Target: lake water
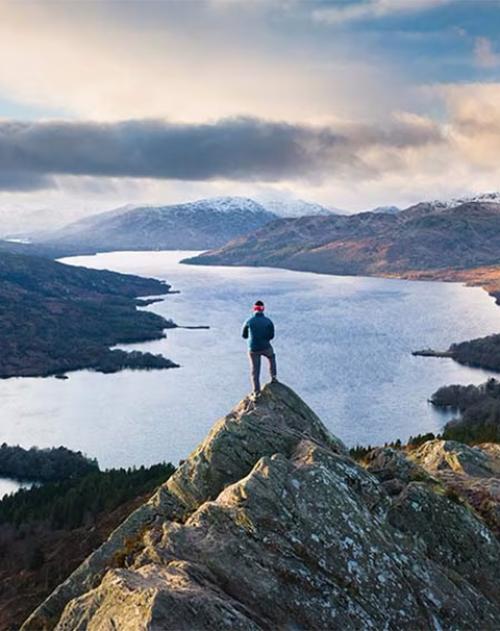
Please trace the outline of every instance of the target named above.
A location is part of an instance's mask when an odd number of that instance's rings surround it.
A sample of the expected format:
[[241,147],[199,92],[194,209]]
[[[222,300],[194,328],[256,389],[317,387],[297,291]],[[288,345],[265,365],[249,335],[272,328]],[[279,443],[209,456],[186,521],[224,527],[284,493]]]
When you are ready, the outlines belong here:
[[183,459],[206,434],[210,427],[249,391],[248,367],[244,341],[240,337],[241,325],[255,299],[263,298],[277,327],[276,349],[280,379],[295,389],[320,416],[332,432],[349,444],[377,444],[426,431],[439,431],[447,417],[434,410],[426,400],[439,386],[452,383],[482,383],[491,373],[461,366],[451,360],[413,357],[410,350],[428,346],[445,350],[450,343],[488,334],[500,329],[500,309],[483,290],[455,284],[330,276],[262,268],[229,268],[180,265],[179,260],[191,254],[184,252],[123,252],[65,259],[69,263],[163,278],[181,291],[148,308],[183,325],[210,325],[210,330],[171,330],[167,339],[129,346],[166,355],[183,367],[164,371],[126,371],[108,376],[88,371],[71,372],[67,381],[50,378],[19,378],[0,381],[1,428],[0,442],[41,447],[63,445],[97,458],[102,467],[138,465]]
[[21,482],[16,480],[5,478],[0,478],[0,499],[9,494],[15,493],[17,491],[22,488],[28,488],[33,484],[29,482]]

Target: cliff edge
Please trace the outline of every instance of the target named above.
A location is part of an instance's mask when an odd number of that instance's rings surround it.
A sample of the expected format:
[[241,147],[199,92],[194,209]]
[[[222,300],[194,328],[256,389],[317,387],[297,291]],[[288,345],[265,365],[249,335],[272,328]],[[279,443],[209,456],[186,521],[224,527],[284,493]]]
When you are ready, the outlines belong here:
[[448,496],[441,482],[402,454],[391,455],[391,469],[401,472],[397,492],[387,490],[379,468],[370,472],[350,458],[345,447],[295,393],[283,384],[268,384],[256,401],[246,398],[214,426],[208,436],[151,499],[128,518],[25,622],[23,630],[42,629],[105,631],[242,629],[358,629],[363,628],[496,629],[500,615],[497,569],[500,565],[500,544],[474,509]]

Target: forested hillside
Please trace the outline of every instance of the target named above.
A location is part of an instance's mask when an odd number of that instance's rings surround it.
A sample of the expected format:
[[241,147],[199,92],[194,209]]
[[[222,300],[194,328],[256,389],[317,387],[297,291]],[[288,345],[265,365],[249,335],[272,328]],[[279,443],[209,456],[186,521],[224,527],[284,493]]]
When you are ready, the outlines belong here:
[[136,296],[166,294],[170,286],[157,280],[66,265],[44,258],[2,252],[0,256],[0,335],[2,351],[0,355],[0,377],[46,375],[82,368],[89,368],[109,372],[128,367],[170,368],[176,364],[165,358],[141,353],[130,354],[108,348],[120,342],[130,342],[156,339],[164,336],[164,330],[176,325],[153,313],[136,309]]

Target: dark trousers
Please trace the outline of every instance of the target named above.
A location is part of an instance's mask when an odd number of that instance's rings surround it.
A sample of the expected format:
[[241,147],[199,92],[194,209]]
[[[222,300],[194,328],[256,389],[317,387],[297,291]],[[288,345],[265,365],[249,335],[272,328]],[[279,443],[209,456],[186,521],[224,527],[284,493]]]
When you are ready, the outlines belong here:
[[271,345],[270,347],[261,351],[250,351],[249,355],[251,367],[251,373],[253,389],[257,392],[260,391],[260,380],[261,358],[263,355],[268,359],[269,363],[270,376],[273,378],[277,376],[276,361],[275,353]]

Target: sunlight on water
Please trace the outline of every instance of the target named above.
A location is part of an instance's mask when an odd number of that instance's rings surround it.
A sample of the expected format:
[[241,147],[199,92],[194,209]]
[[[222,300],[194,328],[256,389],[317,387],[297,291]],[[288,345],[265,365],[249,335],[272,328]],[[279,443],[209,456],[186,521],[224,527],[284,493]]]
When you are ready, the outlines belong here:
[[178,261],[192,252],[122,252],[67,259],[69,263],[163,278],[181,291],[148,308],[183,325],[210,325],[210,330],[172,330],[164,340],[132,345],[136,348],[162,354],[183,365],[180,369],[145,372],[126,371],[109,376],[85,371],[71,373],[68,381],[52,379],[13,379],[0,382],[2,421],[0,440],[12,444],[47,446],[62,444],[97,457],[102,466],[138,465],[184,458],[206,433],[216,419],[227,412],[249,389],[247,358],[240,330],[254,300],[263,298],[276,325],[279,376],[306,400],[333,432],[349,444],[379,443],[427,431],[438,431],[449,416],[436,412],[426,401],[439,386],[452,383],[479,383],[491,375],[487,372],[463,367],[448,359],[425,359],[411,356],[411,350],[427,346],[445,350],[450,343],[491,333],[499,329],[500,310],[483,290],[452,284],[351,277],[338,277],[263,268],[228,268],[179,265]]

